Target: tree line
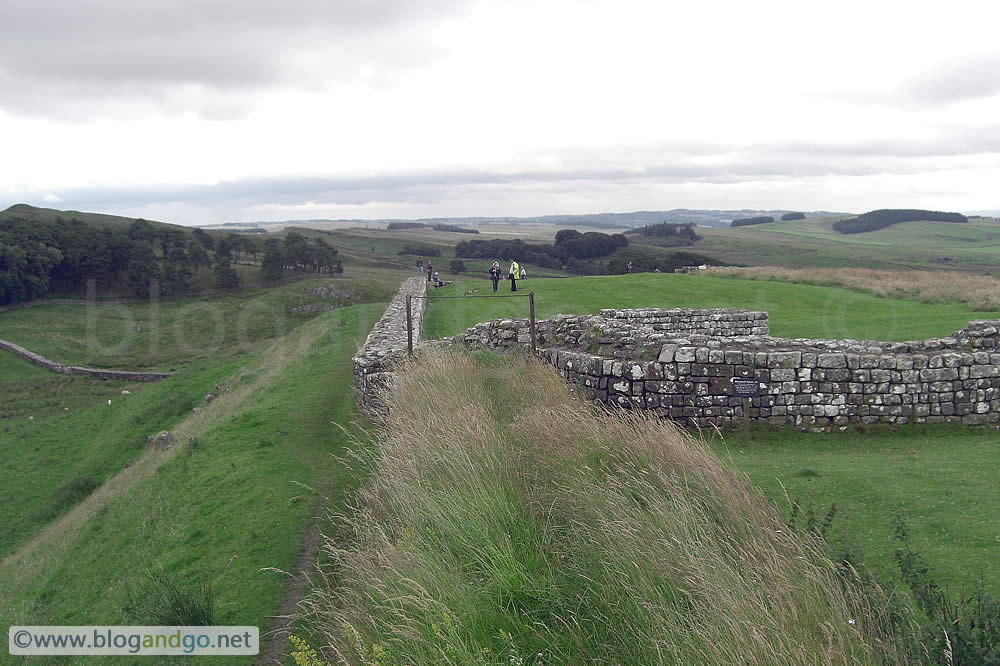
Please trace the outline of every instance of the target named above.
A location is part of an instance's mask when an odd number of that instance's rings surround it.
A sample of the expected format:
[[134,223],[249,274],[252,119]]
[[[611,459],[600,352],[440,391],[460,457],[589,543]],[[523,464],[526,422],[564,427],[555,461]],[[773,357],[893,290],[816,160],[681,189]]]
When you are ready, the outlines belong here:
[[969,218],[959,213],[955,213],[914,209],[877,209],[855,217],[836,221],[832,228],[842,234],[861,233],[877,230],[898,223],[910,221],[930,221],[954,223],[967,223]]
[[188,230],[137,219],[126,229],[100,228],[75,219],[58,218],[52,222],[13,218],[0,223],[0,305],[13,304],[41,297],[53,292],[78,292],[92,279],[102,287],[124,289],[141,298],[148,296],[155,280],[164,296],[191,290],[189,280],[204,270],[213,270],[216,287],[235,288],[241,281],[232,263],[256,264],[263,251],[262,271],[266,280],[277,280],[285,270],[338,273],[343,271],[336,250],[321,240],[309,241],[300,234],[291,231],[282,242],[272,237],[261,247],[259,239],[233,234],[217,237],[201,229]]
[[696,233],[696,223],[672,223],[664,221],[660,223],[646,225],[625,233],[636,233],[646,237],[652,237],[666,240],[668,245],[674,246],[691,245],[700,240],[701,236]]
[[554,244],[529,244],[519,239],[511,240],[476,240],[462,241],[456,245],[455,256],[462,258],[483,258],[504,260],[513,257],[522,262],[555,269],[577,265],[581,261],[610,255],[620,248],[628,246],[628,239],[622,234],[606,234],[598,232],[581,233],[571,229],[557,231]]
[[731,228],[745,226],[757,225],[761,224],[772,223],[774,222],[774,216],[756,216],[758,217],[741,218],[733,220],[730,225]]

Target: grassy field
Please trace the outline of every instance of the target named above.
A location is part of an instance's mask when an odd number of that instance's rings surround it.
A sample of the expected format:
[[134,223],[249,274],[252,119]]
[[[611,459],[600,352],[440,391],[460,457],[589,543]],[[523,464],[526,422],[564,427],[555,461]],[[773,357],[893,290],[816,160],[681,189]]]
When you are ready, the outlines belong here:
[[[782,337],[845,338],[881,340],[909,340],[948,335],[966,326],[969,320],[1000,317],[1000,312],[973,312],[963,304],[930,304],[907,300],[882,298],[850,289],[734,279],[704,275],[647,274],[619,276],[526,280],[518,283],[518,293],[535,292],[536,317],[543,318],[559,313],[570,314],[596,313],[612,304],[616,307],[738,307],[769,312],[771,334]],[[527,298],[469,298],[429,302],[425,325],[425,337],[432,338],[454,335],[479,322],[494,318],[528,316]],[[431,295],[461,295],[475,289],[478,295],[492,295],[488,280],[464,280]],[[509,287],[502,283],[499,295],[509,295]]]
[[803,508],[812,502],[821,521],[832,502],[838,506],[830,537],[835,543],[845,538],[862,546],[867,562],[889,577],[894,577],[892,529],[889,518],[893,505],[904,509],[914,544],[934,568],[935,578],[953,593],[970,592],[976,579],[981,577],[994,595],[1000,593],[1000,563],[995,556],[1000,538],[1000,497],[992,490],[1000,473],[1000,459],[996,454],[1000,439],[997,431],[948,426],[911,425],[892,432],[879,428],[822,435],[755,429],[748,446],[737,432],[714,444],[717,455],[748,474],[755,486],[761,488],[787,518],[790,500],[798,499]]
[[965,224],[910,222],[893,225],[873,232],[854,234],[840,234],[832,229],[833,222],[840,218],[809,219],[727,229],[697,229],[703,239],[689,248],[734,264],[797,267],[851,267],[892,269],[913,268],[936,270],[944,269],[977,272],[995,271],[1000,258],[1000,226],[992,223],[976,222]]
[[[199,584],[212,578],[217,624],[258,625],[265,634],[285,594],[286,577],[267,568],[290,570],[297,560],[304,532],[314,517],[339,506],[352,481],[339,461],[348,437],[330,421],[348,424],[354,417],[350,359],[384,305],[349,306],[320,316],[234,365],[209,365],[199,374],[195,363],[183,373],[194,384],[223,376],[226,390],[204,410],[174,428],[180,442],[166,453],[147,454],[119,476],[106,483],[55,526],[34,537],[0,564],[0,587],[6,602],[0,610],[1,624],[159,624],[164,608],[155,601],[161,587],[148,572],[162,572],[188,595],[197,598]],[[45,458],[50,469],[66,452],[66,442],[73,439],[54,416],[50,438],[23,429],[12,431],[2,449],[28,470]],[[139,414],[159,402],[156,391],[183,395],[181,376],[135,391],[131,408]],[[105,457],[136,455],[119,451],[113,440],[98,437],[99,426],[85,419],[108,420],[99,406],[78,415],[77,431],[91,430],[110,452]],[[43,506],[45,493],[60,481],[38,478],[31,486],[40,489],[34,505]],[[23,495],[27,488],[21,480],[2,488]],[[245,663],[240,660],[217,657],[218,663]],[[17,510],[32,510],[25,498]],[[131,412],[119,421],[131,426]],[[82,450],[78,458],[93,460]]]
[[[297,281],[276,288],[231,292],[203,298],[169,299],[136,304],[70,305],[39,305],[0,313],[0,338],[16,343],[57,362],[123,369],[175,369],[200,359],[234,359],[284,335],[317,315],[309,312],[298,314],[292,308],[304,305],[339,305],[388,300],[399,285],[393,272],[378,279],[318,278]],[[331,287],[330,296],[310,294],[307,289]]]

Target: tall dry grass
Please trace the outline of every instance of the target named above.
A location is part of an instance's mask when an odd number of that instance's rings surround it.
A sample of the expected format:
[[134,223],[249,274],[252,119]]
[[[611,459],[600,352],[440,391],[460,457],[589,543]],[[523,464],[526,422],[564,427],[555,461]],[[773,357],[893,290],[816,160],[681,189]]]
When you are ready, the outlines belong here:
[[1000,310],[1000,278],[956,272],[940,272],[912,270],[900,271],[848,268],[801,268],[761,267],[739,268],[709,268],[713,274],[737,277],[743,279],[780,281],[821,286],[835,286],[851,288],[885,297],[915,300],[931,303],[965,303],[974,311],[991,311]]
[[716,458],[704,442],[644,416],[599,414],[570,398],[561,380],[550,368],[521,357],[438,352],[411,364],[397,382],[390,421],[374,448],[359,457],[372,471],[348,515],[339,517],[324,547],[330,563],[303,605],[305,622],[330,659],[353,664],[870,664],[896,660],[893,637],[876,621],[883,598],[859,595],[815,545],[790,532],[766,500]]

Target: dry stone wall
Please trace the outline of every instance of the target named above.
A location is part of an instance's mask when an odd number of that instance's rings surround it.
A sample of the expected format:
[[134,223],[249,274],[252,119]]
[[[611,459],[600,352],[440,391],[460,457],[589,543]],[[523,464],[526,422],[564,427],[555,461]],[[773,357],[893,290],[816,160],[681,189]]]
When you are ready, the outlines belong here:
[[171,376],[171,373],[140,372],[109,370],[62,364],[55,362],[8,341],[0,340],[0,348],[11,352],[23,359],[56,373],[87,376],[115,380],[139,382],[152,382],[161,380]]
[[[645,409],[687,425],[724,425],[743,417],[743,400],[733,394],[732,377],[757,378],[763,395],[750,399],[749,417],[759,421],[816,430],[847,427],[849,423],[961,422],[972,426],[1000,423],[1000,349],[997,344],[1000,321],[975,321],[950,337],[898,343],[843,340],[784,339],[762,335],[719,335],[725,326],[702,328],[711,334],[681,335],[634,322],[652,322],[647,314],[616,311],[614,316],[559,316],[538,322],[539,356],[554,365],[565,379],[589,398],[626,408]],[[454,340],[475,347],[503,349],[528,342],[528,321],[521,318],[482,322]],[[761,313],[728,312],[731,321],[767,321],[753,318]]]
[[406,296],[419,297],[412,300],[411,315],[413,323],[413,344],[419,343],[426,303],[425,299],[427,282],[422,278],[414,277],[406,279],[381,318],[374,326],[361,349],[353,358],[353,386],[356,405],[372,422],[380,423],[386,414],[386,391],[391,390],[393,373],[400,362],[405,359],[407,352]]

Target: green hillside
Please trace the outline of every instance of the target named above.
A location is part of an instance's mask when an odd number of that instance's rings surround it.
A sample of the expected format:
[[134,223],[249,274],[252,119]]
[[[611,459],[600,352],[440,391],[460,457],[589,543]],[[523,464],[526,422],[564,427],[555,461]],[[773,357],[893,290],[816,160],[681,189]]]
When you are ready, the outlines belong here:
[[833,230],[833,224],[842,217],[826,217],[727,229],[699,229],[698,233],[704,237],[691,248],[734,264],[797,267],[838,267],[944,269],[977,272],[995,271],[1000,262],[1000,224],[972,220],[966,224],[934,222],[905,222],[867,233],[845,235]]
[[[8,220],[19,219],[25,219],[42,223],[54,223],[60,220],[67,221],[75,219],[98,228],[126,231],[136,219],[105,214],[34,207],[26,204],[16,204],[0,212],[0,223]],[[162,228],[171,228],[189,232],[190,228],[181,225],[148,220],[152,226]]]

